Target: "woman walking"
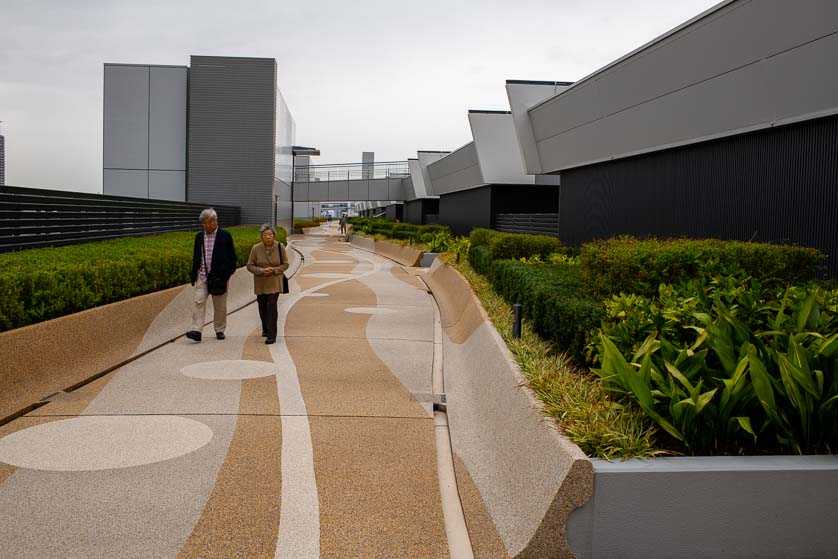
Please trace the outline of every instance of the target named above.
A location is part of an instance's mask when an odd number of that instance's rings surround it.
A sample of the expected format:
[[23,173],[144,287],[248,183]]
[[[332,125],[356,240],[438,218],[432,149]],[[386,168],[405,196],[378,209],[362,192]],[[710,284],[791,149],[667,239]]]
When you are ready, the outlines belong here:
[[250,255],[247,266],[248,271],[254,275],[254,290],[257,297],[258,308],[262,326],[262,336],[266,338],[265,344],[275,344],[277,333],[277,305],[278,297],[282,290],[282,277],[289,265],[286,251],[283,245],[276,240],[274,231],[269,224],[263,224],[260,229],[261,242],[253,246]]

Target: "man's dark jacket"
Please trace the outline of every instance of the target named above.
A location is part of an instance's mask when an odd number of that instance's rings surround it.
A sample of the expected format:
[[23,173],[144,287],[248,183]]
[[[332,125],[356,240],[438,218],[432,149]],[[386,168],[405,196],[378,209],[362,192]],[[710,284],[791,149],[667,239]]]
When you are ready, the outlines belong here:
[[[231,234],[219,227],[217,230],[211,261],[210,272],[213,275],[218,275],[222,277],[226,280],[235,272],[237,263],[234,244]],[[191,281],[193,286],[197,280],[203,256],[203,249],[204,231],[200,231],[196,236],[194,244],[192,269],[191,272]]]

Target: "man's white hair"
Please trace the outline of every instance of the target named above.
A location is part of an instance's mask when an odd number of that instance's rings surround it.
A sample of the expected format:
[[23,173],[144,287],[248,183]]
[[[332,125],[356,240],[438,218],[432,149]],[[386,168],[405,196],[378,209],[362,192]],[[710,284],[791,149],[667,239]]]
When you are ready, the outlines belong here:
[[199,221],[202,223],[209,219],[217,219],[217,214],[215,210],[211,208],[209,208],[202,211],[199,216]]

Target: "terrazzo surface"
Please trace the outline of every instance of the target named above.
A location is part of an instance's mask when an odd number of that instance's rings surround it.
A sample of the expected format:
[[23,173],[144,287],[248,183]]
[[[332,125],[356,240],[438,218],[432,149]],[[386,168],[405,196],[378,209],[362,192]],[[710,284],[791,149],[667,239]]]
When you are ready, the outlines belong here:
[[[218,557],[372,557],[449,557],[437,473],[433,414],[422,396],[432,392],[434,302],[422,283],[391,260],[354,248],[330,235],[291,239],[305,260],[291,281],[292,293],[280,296],[278,341],[264,345],[255,303],[229,314],[225,340],[216,340],[208,327],[200,344],[180,337],[75,390],[52,395],[48,403],[0,428],[0,557],[31,558]],[[189,312],[185,292],[177,290],[155,299],[146,332],[131,332],[126,354],[155,347],[173,331],[172,322]],[[245,298],[248,284],[240,278],[235,290]]]

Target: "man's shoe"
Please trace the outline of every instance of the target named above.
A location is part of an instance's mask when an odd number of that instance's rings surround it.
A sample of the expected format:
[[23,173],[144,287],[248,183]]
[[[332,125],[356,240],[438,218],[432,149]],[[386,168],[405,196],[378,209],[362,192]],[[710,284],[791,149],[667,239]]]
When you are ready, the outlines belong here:
[[222,332],[218,332],[217,331],[216,336],[218,340],[224,340],[225,338],[225,334]]
[[265,340],[265,344],[274,344],[276,340],[274,339],[276,338],[268,338]]
[[196,342],[200,342],[202,338],[202,333],[198,331],[189,331],[185,334],[187,338]]

